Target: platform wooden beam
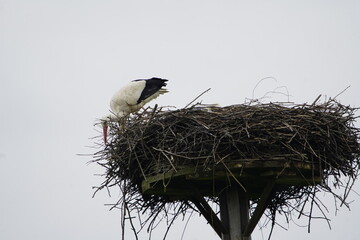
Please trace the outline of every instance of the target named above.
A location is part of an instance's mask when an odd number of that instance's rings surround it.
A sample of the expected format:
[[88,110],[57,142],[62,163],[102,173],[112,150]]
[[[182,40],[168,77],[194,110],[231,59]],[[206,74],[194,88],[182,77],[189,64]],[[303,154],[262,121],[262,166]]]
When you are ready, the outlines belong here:
[[275,184],[275,180],[270,180],[270,182],[268,183],[260,197],[260,199],[258,203],[256,208],[243,232],[244,237],[249,237],[253,231],[263,214],[271,199],[272,195],[273,194],[271,194]]
[[206,201],[203,196],[202,196],[198,194],[196,196],[192,201],[205,218],[215,231],[221,239],[222,234],[224,234],[228,233],[228,229],[226,228]]
[[[227,204],[226,193],[222,193],[219,197],[220,213],[220,217],[222,222],[227,229],[229,226],[229,222],[228,209]],[[222,240],[230,240],[230,235],[228,234],[223,234],[221,237]]]
[[249,220],[249,201],[248,194],[238,185],[234,184],[234,185],[227,189],[220,197],[220,206],[221,218],[224,225],[227,224],[228,230],[229,228],[229,233],[222,235],[222,240],[251,240],[250,236],[245,237],[242,233],[247,225]]

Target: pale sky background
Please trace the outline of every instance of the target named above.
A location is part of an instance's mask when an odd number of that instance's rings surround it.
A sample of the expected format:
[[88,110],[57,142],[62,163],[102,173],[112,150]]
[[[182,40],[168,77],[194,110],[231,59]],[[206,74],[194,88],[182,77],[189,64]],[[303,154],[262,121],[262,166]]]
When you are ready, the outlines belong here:
[[[115,202],[119,196],[116,191],[110,199],[105,191],[92,198],[93,186],[98,185],[103,179],[95,174],[104,172],[98,165],[86,163],[92,159],[76,155],[95,152],[93,137],[100,135],[93,126],[95,119],[107,113],[111,96],[119,88],[130,80],[156,76],[169,79],[168,88],[171,92],[152,103],[183,107],[209,86],[213,89],[201,98],[205,103],[218,103],[224,106],[244,102],[246,97],[251,98],[256,83],[262,78],[273,77],[278,81],[266,80],[256,89],[254,97],[259,99],[266,92],[285,85],[292,96],[289,100],[297,103],[312,102],[319,94],[334,96],[350,85],[349,89],[337,98],[344,104],[360,107],[360,1],[243,1],[239,0],[151,1],[110,1],[80,0],[63,1],[39,0],[0,0],[0,176],[0,239],[8,240],[31,239],[43,240],[82,239],[90,240],[101,239],[113,240],[121,238],[119,210],[108,211],[109,207],[103,205]],[[297,240],[334,239],[351,240],[360,238],[359,218],[360,208],[360,196],[353,193],[350,195],[351,211],[343,207],[336,215],[332,197],[325,197],[333,230],[328,229],[326,222],[313,220],[311,233],[307,234],[307,229],[290,223],[288,232],[278,227],[274,231],[272,239],[292,239]],[[194,217],[190,222],[184,236],[184,240],[219,239],[204,220]],[[170,232],[168,239],[180,240],[185,223],[179,220]],[[256,227],[252,240],[266,239],[268,229],[263,231]],[[165,229],[160,229],[153,234],[153,240],[161,239]],[[270,101],[287,101],[286,97],[276,94]],[[126,239],[135,239],[128,227]],[[360,193],[360,184],[356,183],[354,190]],[[280,217],[279,222],[286,225]]]

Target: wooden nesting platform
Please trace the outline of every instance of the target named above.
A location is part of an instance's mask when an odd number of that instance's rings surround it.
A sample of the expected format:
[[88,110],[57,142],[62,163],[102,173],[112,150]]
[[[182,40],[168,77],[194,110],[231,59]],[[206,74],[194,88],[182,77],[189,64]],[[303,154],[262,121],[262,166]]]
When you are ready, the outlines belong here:
[[154,195],[166,195],[172,200],[183,200],[190,199],[195,195],[199,193],[203,196],[218,196],[224,189],[233,184],[239,185],[242,189],[249,194],[250,199],[258,199],[268,182],[274,180],[277,189],[281,190],[290,186],[300,186],[315,185],[320,183],[322,179],[319,167],[307,162],[295,161],[290,162],[282,160],[258,160],[237,160],[228,161],[224,164],[220,163],[216,166],[205,170],[195,167],[188,167],[176,171],[173,169],[167,172],[148,177],[142,181],[142,190],[143,194]]
[[[206,169],[194,167],[186,168],[176,171],[173,169],[167,172],[149,177],[142,181],[142,194],[166,196],[170,201],[181,200],[179,201],[191,200],[194,204],[221,238],[228,240],[238,239],[247,240],[251,239],[251,234],[266,208],[274,192],[283,190],[291,186],[306,186],[319,184],[322,180],[321,173],[318,167],[311,163],[307,163],[302,161],[286,161],[283,159],[259,160],[238,160],[226,161],[226,163],[221,162],[212,168]],[[221,219],[218,218],[204,198],[204,196],[211,197],[218,197],[220,200]],[[249,220],[249,200],[254,200],[259,199],[258,204],[252,217]]]

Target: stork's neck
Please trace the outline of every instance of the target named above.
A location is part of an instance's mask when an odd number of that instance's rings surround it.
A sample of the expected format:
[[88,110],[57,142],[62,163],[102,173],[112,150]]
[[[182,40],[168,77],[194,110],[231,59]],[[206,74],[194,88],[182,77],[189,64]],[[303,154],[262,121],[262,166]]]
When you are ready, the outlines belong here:
[[124,118],[124,114],[121,112],[117,113],[112,113],[104,116],[100,119],[102,123],[103,122],[118,122],[123,116]]
[[115,122],[119,119],[116,115],[112,114],[108,114],[110,115],[103,116],[101,119],[100,118],[101,122],[105,123],[110,122]]

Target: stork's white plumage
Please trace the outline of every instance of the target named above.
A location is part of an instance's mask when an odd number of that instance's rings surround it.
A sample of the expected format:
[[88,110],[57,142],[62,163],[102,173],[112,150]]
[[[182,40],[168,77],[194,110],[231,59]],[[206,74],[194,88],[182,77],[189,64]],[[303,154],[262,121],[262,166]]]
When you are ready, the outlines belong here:
[[110,104],[111,111],[118,117],[122,117],[130,114],[137,111],[147,103],[152,100],[156,98],[161,94],[167,93],[167,90],[161,87],[166,86],[165,82],[169,80],[157,78],[152,78],[150,79],[145,79],[135,80],[126,85],[115,93],[112,98]]
[[116,121],[123,117],[127,116],[131,113],[135,112],[139,110],[147,103],[156,98],[160,95],[169,92],[164,88],[167,84],[165,82],[169,80],[154,77],[150,79],[144,79],[134,80],[123,87],[114,94],[110,102],[111,115],[106,116],[101,119],[102,125],[103,127],[104,141],[106,144],[108,123],[110,121]]

